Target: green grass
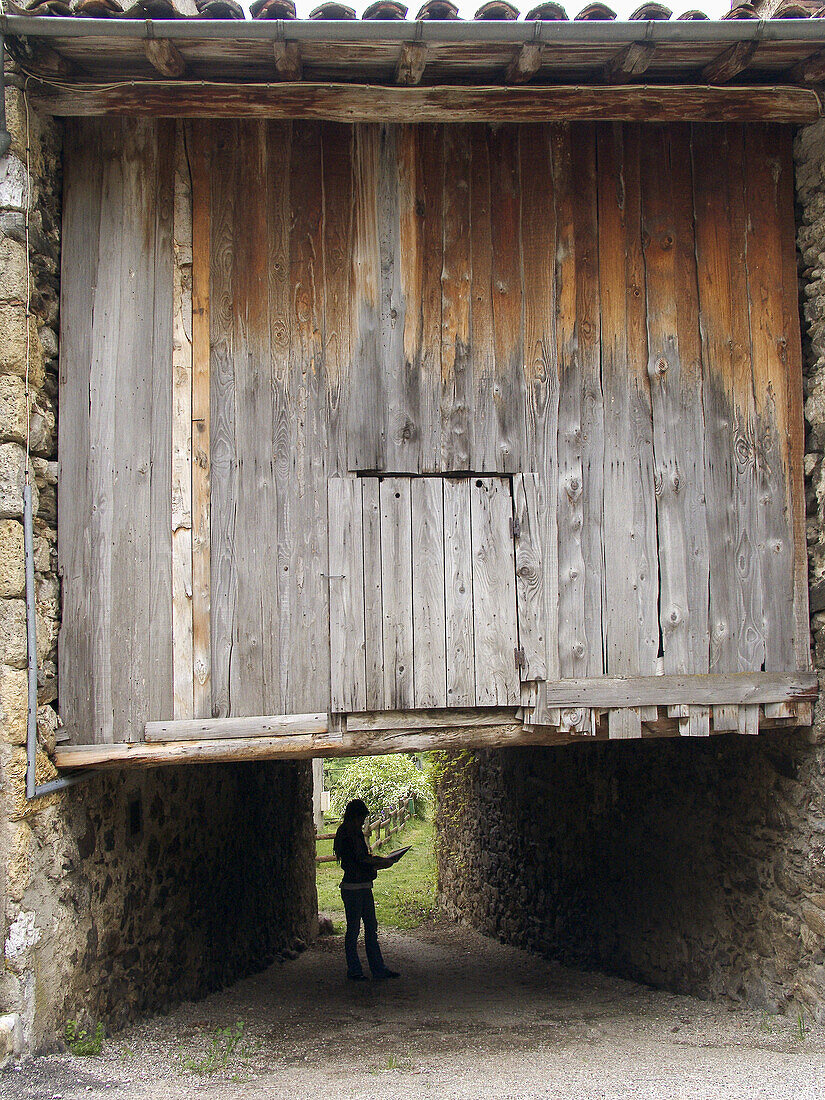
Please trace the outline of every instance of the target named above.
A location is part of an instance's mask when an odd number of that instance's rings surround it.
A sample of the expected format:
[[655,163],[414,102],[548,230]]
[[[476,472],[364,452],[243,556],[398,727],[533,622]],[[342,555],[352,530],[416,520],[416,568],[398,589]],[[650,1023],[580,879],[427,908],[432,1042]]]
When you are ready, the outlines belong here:
[[[379,871],[374,887],[374,896],[379,924],[385,927],[413,929],[431,916],[435,901],[435,862],[433,850],[433,827],[431,821],[416,820],[412,821],[385,846],[379,854],[386,854],[395,848],[411,844],[412,848],[394,867]],[[317,864],[318,910],[332,916],[337,931],[343,931],[344,923],[343,909],[339,887],[342,873],[337,863]],[[332,854],[332,841],[320,841],[317,845],[318,855]]]

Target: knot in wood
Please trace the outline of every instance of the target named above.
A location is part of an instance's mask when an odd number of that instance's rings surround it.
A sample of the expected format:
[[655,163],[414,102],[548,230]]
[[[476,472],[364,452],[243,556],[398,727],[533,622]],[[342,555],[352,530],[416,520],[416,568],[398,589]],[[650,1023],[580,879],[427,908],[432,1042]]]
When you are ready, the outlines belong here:
[[574,656],[578,659],[580,659],[584,656],[585,650],[584,646],[581,642],[577,642],[573,647],[572,651]]
[[667,234],[661,238],[661,246],[663,250],[668,250],[672,247],[673,243],[673,238],[671,234]]
[[667,619],[670,625],[675,627],[681,623],[682,619],[681,609],[674,605],[670,609],[667,615]]
[[667,372],[669,368],[669,365],[667,361],[664,357],[660,357],[656,362],[655,369],[657,374],[664,376]]

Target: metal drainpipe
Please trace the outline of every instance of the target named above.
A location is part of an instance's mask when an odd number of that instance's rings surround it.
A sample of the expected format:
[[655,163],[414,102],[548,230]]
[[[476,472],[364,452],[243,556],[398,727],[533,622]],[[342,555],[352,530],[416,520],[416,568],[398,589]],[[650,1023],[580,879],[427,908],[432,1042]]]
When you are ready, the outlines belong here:
[[37,664],[33,542],[33,524],[31,487],[27,480],[23,492],[24,516],[25,584],[27,626],[28,674],[27,753],[26,786],[26,796],[29,800],[71,787],[84,778],[88,777],[89,772],[81,772],[40,785],[36,784],[37,708]]
[[11,142],[11,137],[7,130],[5,100],[5,40],[3,34],[0,32],[0,157],[5,156],[8,152]]

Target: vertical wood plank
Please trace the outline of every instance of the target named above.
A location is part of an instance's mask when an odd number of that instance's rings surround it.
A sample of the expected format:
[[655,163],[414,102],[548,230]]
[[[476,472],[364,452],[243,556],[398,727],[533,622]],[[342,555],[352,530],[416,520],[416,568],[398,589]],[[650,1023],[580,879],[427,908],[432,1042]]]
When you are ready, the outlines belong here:
[[[500,467],[497,450],[496,371],[496,331],[494,318],[493,239],[492,214],[493,205],[489,140],[490,130],[485,123],[469,125],[470,155],[470,219],[471,315],[472,417],[471,422],[473,466],[478,471],[496,472]],[[512,254],[513,245],[510,241],[509,247]]]
[[268,434],[273,455],[276,490],[276,544],[271,553],[275,565],[278,614],[277,650],[279,698],[276,713],[286,713],[290,678],[291,648],[294,636],[296,608],[292,593],[293,580],[291,531],[294,521],[290,495],[292,480],[292,419],[290,361],[292,330],[291,247],[291,208],[290,173],[292,134],[292,123],[273,122],[267,128],[268,184],[268,284],[270,365],[272,389],[272,423]]
[[211,688],[213,717],[227,717],[230,712],[230,667],[234,629],[237,574],[233,561],[235,530],[236,463],[235,452],[235,350],[233,346],[233,289],[235,207],[239,197],[238,123],[232,121],[215,128],[212,147],[211,176],[212,181],[209,308],[211,352],[210,375],[210,447],[211,615]]
[[520,703],[520,680],[515,662],[517,640],[514,546],[510,530],[513,508],[509,481],[499,478],[470,478],[470,489],[473,575],[473,626],[475,661],[476,706],[514,705]]
[[472,470],[471,442],[472,400],[472,381],[470,345],[470,150],[468,129],[463,126],[449,126],[444,130],[443,191],[444,249],[441,279],[442,295],[442,336],[441,347],[442,393],[441,418],[442,422],[441,459],[443,472]]
[[172,526],[172,585],[173,713],[175,719],[194,718],[194,651],[193,647],[192,572],[192,319],[192,192],[189,160],[187,155],[184,122],[176,125],[174,181],[174,303],[171,520]]
[[324,225],[323,258],[324,284],[324,357],[327,387],[326,397],[329,422],[329,475],[341,476],[347,472],[347,410],[350,397],[360,400],[360,395],[350,395],[352,363],[351,338],[352,325],[351,302],[352,287],[350,270],[352,242],[353,202],[352,126],[329,123],[322,127]]
[[290,362],[290,523],[287,530],[290,547],[289,592],[293,602],[287,687],[284,693],[288,712],[299,713],[324,710],[329,698],[328,586],[325,574],[328,570],[326,486],[327,472],[327,441],[326,385],[323,346],[323,287],[320,263],[323,235],[321,125],[313,122],[293,126],[290,169],[292,220],[290,242],[290,272],[292,295]]
[[402,286],[399,145],[399,127],[395,125],[379,124],[378,206],[380,272],[380,341],[384,396],[385,468],[394,472],[416,472],[419,468],[419,439],[420,435],[417,376],[407,360],[404,345],[406,302]]
[[[421,262],[422,266],[421,337],[422,343],[420,397],[421,438],[420,443],[420,468],[422,473],[442,471],[441,413],[442,367],[442,293],[441,278],[444,250],[443,207],[443,178],[444,126],[424,124],[413,126],[416,133],[416,153],[418,158],[419,184],[416,199],[416,211],[421,221]],[[412,307],[408,297],[407,310]]]
[[354,127],[354,237],[352,259],[353,345],[352,400],[348,401],[348,449],[350,470],[371,471],[383,469],[385,464],[383,371],[381,367],[380,320],[381,277],[380,267],[378,202],[380,151],[378,127],[360,124]]
[[381,519],[378,478],[362,478],[362,497],[363,519],[362,525],[363,553],[365,641],[366,647],[366,710],[388,709],[384,692],[383,611],[381,566]]
[[762,583],[762,622],[765,638],[764,668],[771,672],[787,666],[794,649],[794,536],[792,514],[791,458],[789,449],[787,340],[781,267],[783,246],[780,213],[779,182],[782,170],[780,127],[751,123],[745,133],[744,175],[747,216],[746,260],[754,395],[754,433],[753,438],[757,512],[757,545]]
[[[683,325],[680,333],[677,302],[680,297],[688,303],[694,295],[694,287],[677,267],[679,254],[674,204],[681,200],[675,189],[670,129],[662,126],[649,127],[642,145],[642,197],[648,329],[648,374],[652,398],[660,580],[660,615],[665,673],[704,673],[708,668],[707,601],[708,582],[707,535],[704,507],[703,437],[705,428],[701,416],[701,363],[682,360],[680,336],[691,349],[693,336],[687,327],[689,309],[683,305]],[[682,171],[679,185],[689,187]]]
[[524,663],[520,670],[521,681],[547,680],[546,623],[543,558],[544,554],[540,480],[537,474],[516,475],[513,481],[513,512],[518,525],[518,533],[515,538],[515,563],[518,619],[518,644],[524,655]]
[[[787,127],[779,127],[777,139],[780,156],[780,172],[777,186],[780,229],[784,332],[784,343],[780,348],[785,368],[787,391],[790,479],[790,501],[793,542],[794,649],[797,669],[811,669],[810,628],[804,475],[804,432],[802,360],[796,251],[796,233],[794,205],[793,131]],[[810,704],[796,707],[803,725],[811,723]]]
[[[607,673],[622,675],[655,675],[659,638],[657,616],[658,580],[651,409],[646,371],[647,353],[640,223],[639,130],[616,124],[599,128],[599,258],[602,294],[602,378],[605,397],[604,577],[605,591],[605,653]],[[641,737],[641,709],[625,708],[608,712],[608,729],[610,738]]]
[[522,469],[524,421],[524,364],[523,299],[520,218],[521,188],[519,150],[519,128],[515,126],[492,127],[489,138],[491,179],[492,300],[494,327],[494,373],[484,394],[486,400],[483,410],[474,410],[476,425],[482,424],[483,454],[474,456],[474,469],[511,473]]
[[[150,597],[148,612],[148,662],[146,672],[146,708],[130,732],[133,740],[143,740],[143,725],[146,720],[160,720],[172,713],[174,706],[172,534],[172,433],[174,258],[173,231],[174,218],[175,122],[163,119],[156,124],[152,144],[156,146],[154,205],[154,250],[151,295],[147,301],[152,333],[151,352],[152,367],[150,449],[150,531],[148,581]],[[187,677],[187,693],[191,690],[192,675],[190,662]]]
[[362,534],[362,500],[360,480],[335,477],[329,480],[328,508],[329,512],[330,672],[330,712],[345,712],[367,710],[366,693],[364,615],[364,560]]
[[443,493],[441,479],[425,477],[411,480],[413,637],[414,663],[414,706],[418,708],[446,708],[446,650]]
[[446,478],[443,483],[444,503],[444,536],[447,680],[447,706],[462,707],[474,706],[476,697],[473,622],[473,571],[469,480],[465,478]]
[[61,717],[71,744],[101,741],[102,728],[97,719],[97,679],[88,679],[94,658],[94,632],[98,619],[97,590],[92,583],[93,558],[90,447],[90,375],[93,335],[90,319],[94,314],[100,251],[99,237],[102,208],[103,159],[100,153],[102,123],[91,119],[67,121],[61,259],[62,267],[60,323],[59,398],[60,417],[58,422],[60,505],[58,512],[58,559],[62,585],[62,621],[58,641],[58,674],[61,687],[59,701]]
[[[273,420],[270,327],[267,286],[268,244],[268,201],[244,203],[238,193],[233,211],[232,335],[236,432],[234,442],[234,534],[232,564],[236,588],[229,673],[230,713],[237,716],[272,713],[280,701],[277,560],[270,547],[271,533],[277,530],[277,493],[271,436]],[[238,124],[238,143],[235,153],[239,166],[238,185],[259,196],[270,196],[266,123],[246,119]]]
[[208,123],[194,121],[186,124],[186,136],[192,184],[192,463],[192,608],[193,630],[193,717],[202,718],[212,716],[211,681],[211,539],[210,500],[211,496],[210,389],[211,356],[210,341],[211,164],[208,152],[212,130]]
[[[534,518],[541,550],[542,587],[544,596],[544,629],[547,677],[556,680],[560,674],[558,642],[559,541],[557,523],[559,378],[555,325],[555,264],[547,261],[556,254],[556,218],[550,124],[519,126],[522,192],[520,229],[524,286],[525,470],[535,472],[536,505]],[[545,710],[538,685],[536,704],[540,712]],[[546,720],[559,722],[558,711],[548,715]]]
[[408,709],[414,705],[413,625],[412,616],[412,536],[410,478],[385,478],[380,480],[379,493],[381,520],[381,577],[383,612],[384,685],[385,706],[389,709]]

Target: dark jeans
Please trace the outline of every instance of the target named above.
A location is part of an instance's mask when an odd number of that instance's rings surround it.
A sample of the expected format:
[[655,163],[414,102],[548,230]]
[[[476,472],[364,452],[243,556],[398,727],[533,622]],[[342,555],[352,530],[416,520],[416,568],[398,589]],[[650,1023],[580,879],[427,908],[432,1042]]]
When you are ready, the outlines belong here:
[[346,917],[345,951],[348,973],[352,976],[362,975],[362,967],[358,954],[357,945],[361,922],[363,919],[365,934],[365,949],[372,977],[382,975],[386,969],[377,938],[377,921],[372,889],[346,890],[341,891]]

